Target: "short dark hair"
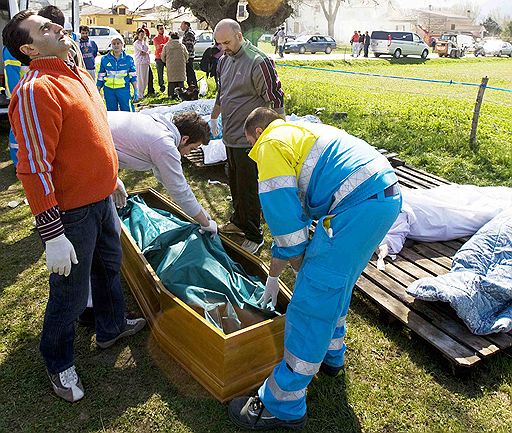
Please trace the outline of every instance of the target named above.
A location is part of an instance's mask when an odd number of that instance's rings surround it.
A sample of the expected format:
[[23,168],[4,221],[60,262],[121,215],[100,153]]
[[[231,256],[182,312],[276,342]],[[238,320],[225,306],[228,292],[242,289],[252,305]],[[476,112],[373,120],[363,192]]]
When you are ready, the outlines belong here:
[[179,34],[176,32],[171,32],[170,34],[170,38],[173,39],[179,39]]
[[90,31],[89,27],[85,25],[81,25],[79,28],[79,32],[85,31],[90,32]]
[[58,7],[51,5],[49,5],[39,10],[38,15],[44,17],[48,19],[54,23],[58,24],[63,27],[64,27],[65,18],[63,13]]
[[165,26],[162,24],[157,24],[156,29],[159,30],[157,29],[162,28]]
[[173,122],[182,136],[189,136],[188,143],[200,142],[205,145],[208,144],[210,137],[210,128],[207,121],[202,118],[197,112],[185,112],[176,115],[172,118]]
[[139,28],[136,30],[136,34],[137,36],[141,33],[145,34],[144,35],[146,34],[143,28]]
[[269,124],[278,119],[282,119],[282,117],[275,111],[271,109],[263,107],[260,107],[255,109],[250,113],[245,122],[244,127],[244,131],[248,132],[249,134],[253,134],[258,127],[264,130],[268,127]]
[[20,24],[27,18],[36,14],[35,10],[24,10],[16,14],[7,24],[3,30],[2,33],[3,44],[15,58],[23,64],[28,65],[32,61],[30,57],[20,51],[20,47],[26,44],[31,44],[33,41],[28,30],[20,28]]
[[189,27],[191,26],[190,22],[186,21],[183,21],[181,22]]

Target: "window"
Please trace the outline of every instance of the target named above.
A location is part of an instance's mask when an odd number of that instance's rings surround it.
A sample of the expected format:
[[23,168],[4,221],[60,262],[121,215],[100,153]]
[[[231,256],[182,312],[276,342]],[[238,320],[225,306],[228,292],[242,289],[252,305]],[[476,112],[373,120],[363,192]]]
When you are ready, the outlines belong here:
[[238,5],[238,16],[241,17],[245,17],[245,14],[246,10],[244,5]]
[[110,32],[111,31],[107,28],[99,28],[98,31],[98,35],[101,36],[109,36]]
[[110,18],[109,21],[112,26],[114,23],[114,18]]
[[121,15],[125,15],[126,13],[126,9],[124,8],[118,8],[118,14]]
[[131,18],[127,18],[126,20],[126,24],[128,25],[132,25],[133,23],[133,19]]
[[451,24],[451,30],[455,30],[456,27],[455,24]]

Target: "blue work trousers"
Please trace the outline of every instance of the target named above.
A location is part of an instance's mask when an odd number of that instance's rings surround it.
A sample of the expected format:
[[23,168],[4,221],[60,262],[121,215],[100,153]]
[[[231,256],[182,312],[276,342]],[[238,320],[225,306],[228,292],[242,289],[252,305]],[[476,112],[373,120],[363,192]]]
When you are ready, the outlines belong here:
[[329,221],[329,216],[320,218],[312,240],[306,250],[303,263],[298,274],[292,298],[287,310],[284,342],[285,350],[284,357],[258,391],[260,397],[271,414],[283,420],[294,420],[302,417],[306,411],[306,388],[319,369],[322,362],[337,367],[343,366],[345,349],[344,336],[346,331],[345,318],[347,314],[354,285],[377,247],[397,217],[401,206],[401,198],[399,194],[387,198],[382,191],[376,198],[366,200],[344,210],[342,202],[332,213],[333,217]]
[[[104,95],[106,103],[107,111],[126,111],[131,112],[135,111],[135,110],[130,93],[130,87],[128,86],[121,88],[114,89],[104,86]],[[141,97],[144,95],[140,95]]]
[[9,133],[9,151],[11,159],[13,162],[14,168],[16,168],[18,161],[17,157],[18,145],[14,136],[12,129],[11,129]]
[[60,212],[66,236],[73,245],[77,255],[78,264],[74,264],[68,277],[54,273],[49,274],[50,292],[45,314],[40,346],[48,371],[53,374],[61,372],[74,365],[73,344],[75,333],[74,322],[87,306],[89,283],[91,287],[96,325],[96,341],[107,341],[119,335],[126,327],[124,297],[120,282],[120,270],[122,254],[119,233],[119,221],[110,196],[103,200],[74,210]]

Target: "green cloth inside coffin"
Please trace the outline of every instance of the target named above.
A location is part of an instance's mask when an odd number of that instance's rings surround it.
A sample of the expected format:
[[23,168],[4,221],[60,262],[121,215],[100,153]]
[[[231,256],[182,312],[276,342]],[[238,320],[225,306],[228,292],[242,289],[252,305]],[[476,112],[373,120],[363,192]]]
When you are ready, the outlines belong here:
[[120,216],[123,223],[129,230],[136,243],[167,289],[188,305],[204,315],[205,319],[225,332],[229,333],[277,315],[275,311],[260,308],[256,301],[263,295],[264,285],[258,277],[248,275],[240,264],[233,261],[226,252],[218,236],[212,237],[199,233],[199,225],[184,221],[166,211],[149,207],[140,196],[134,196],[128,200],[127,206],[120,211]]

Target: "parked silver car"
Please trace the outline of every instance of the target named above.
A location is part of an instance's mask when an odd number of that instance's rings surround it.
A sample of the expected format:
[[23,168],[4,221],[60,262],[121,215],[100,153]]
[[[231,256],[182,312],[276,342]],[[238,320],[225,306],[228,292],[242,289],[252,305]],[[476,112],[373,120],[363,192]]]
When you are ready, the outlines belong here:
[[212,31],[208,30],[199,31],[195,31],[195,35],[196,41],[194,48],[195,55],[194,58],[195,61],[200,61],[206,49],[214,45],[215,43]]
[[414,55],[421,56],[422,59],[427,59],[429,52],[429,48],[425,42],[415,33],[410,32],[386,31],[373,31],[371,35],[371,49],[375,57],[388,54],[391,55],[395,58],[406,57],[409,55]]
[[489,40],[484,43],[481,50],[484,56],[507,56],[512,57],[512,44],[503,41],[498,39]]

